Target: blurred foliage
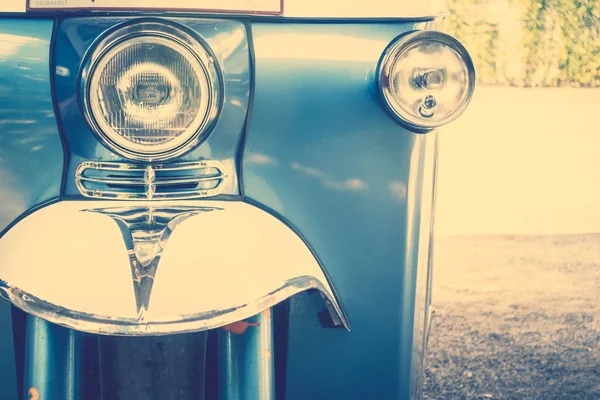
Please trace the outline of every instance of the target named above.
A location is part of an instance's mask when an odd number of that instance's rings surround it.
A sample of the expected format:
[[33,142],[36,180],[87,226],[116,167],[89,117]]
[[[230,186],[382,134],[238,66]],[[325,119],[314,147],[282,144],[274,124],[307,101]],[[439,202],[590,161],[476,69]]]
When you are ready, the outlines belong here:
[[462,41],[473,56],[479,79],[482,83],[521,86],[559,86],[600,87],[600,0],[449,0],[450,15],[447,21],[447,31]]

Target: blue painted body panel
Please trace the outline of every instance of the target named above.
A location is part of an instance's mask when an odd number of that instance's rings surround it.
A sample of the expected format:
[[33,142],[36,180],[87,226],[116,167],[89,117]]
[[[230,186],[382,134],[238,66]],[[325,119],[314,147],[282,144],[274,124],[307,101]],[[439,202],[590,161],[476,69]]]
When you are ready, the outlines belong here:
[[[214,19],[210,20],[175,18],[170,20],[180,23],[195,31],[210,45],[223,72],[224,86],[224,102],[221,115],[213,131],[204,143],[177,160],[186,161],[205,159],[217,159],[232,167],[229,173],[233,180],[237,179],[237,173],[233,167],[245,127],[250,91],[250,58],[245,24],[235,21]],[[114,153],[102,145],[96,138],[86,122],[81,110],[78,98],[79,84],[78,80],[83,59],[93,42],[108,29],[132,18],[73,18],[60,21],[55,50],[56,60],[55,80],[57,100],[64,133],[67,139],[70,152],[70,158],[65,195],[81,197],[74,183],[75,170],[82,161],[126,161],[126,159]],[[237,191],[225,194],[238,195]]]
[[0,392],[3,400],[17,400],[17,375],[15,366],[13,332],[13,328],[11,310],[11,305],[7,302],[1,302],[0,305]]
[[82,338],[81,333],[55,325],[41,319],[31,316],[27,316],[27,329],[25,358],[24,399],[46,399],[69,400],[79,400],[80,380],[80,357]]
[[[51,19],[44,20],[0,19],[0,236],[21,215],[41,204],[59,197],[62,178],[64,155],[61,139],[57,126],[52,100],[49,69],[50,48],[53,23]],[[17,400],[16,375],[10,303],[0,302],[0,391],[2,400]]]
[[21,214],[40,204],[59,197],[62,178],[64,155],[61,139],[58,129],[53,106],[49,70],[50,47],[53,25],[52,19],[46,20],[0,19],[0,206],[0,235]]
[[298,296],[292,300],[290,309],[286,399],[409,399],[416,266],[414,242],[418,236],[413,220],[418,218],[419,187],[409,183],[421,181],[421,145],[427,138],[405,130],[390,119],[379,103],[373,75],[384,48],[399,34],[417,28],[428,28],[425,24],[255,24],[252,28],[256,61],[256,86],[251,120],[247,134],[243,165],[244,191],[248,199],[274,211],[299,231],[316,254],[338,293],[352,327],[351,333],[341,329],[322,329],[316,315],[323,307],[317,296]]

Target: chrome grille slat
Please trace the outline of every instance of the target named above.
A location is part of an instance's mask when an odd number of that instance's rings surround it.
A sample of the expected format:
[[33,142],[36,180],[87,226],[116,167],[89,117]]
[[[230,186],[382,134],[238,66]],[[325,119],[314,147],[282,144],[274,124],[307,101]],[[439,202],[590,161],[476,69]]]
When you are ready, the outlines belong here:
[[130,179],[120,178],[113,178],[105,179],[101,178],[83,177],[78,178],[82,181],[98,183],[111,184],[126,184],[137,185],[144,184]]
[[[76,185],[81,194],[87,197],[124,200],[162,200],[189,199],[216,196],[224,190],[227,176],[225,165],[219,161],[213,160],[205,160],[197,162],[191,162],[163,165],[146,165],[123,163],[86,161],[79,165],[76,172]],[[114,176],[120,172],[122,176]],[[180,174],[173,175],[174,171]],[[207,183],[203,187],[197,187]]]
[[[138,181],[126,178],[111,177],[106,179],[101,178],[85,177],[78,178],[83,181],[99,183],[118,185],[126,184],[135,185],[144,185]],[[191,183],[197,183],[218,180],[223,179],[223,175],[212,176],[195,178],[172,179],[166,180],[160,180],[159,185],[173,185]]]

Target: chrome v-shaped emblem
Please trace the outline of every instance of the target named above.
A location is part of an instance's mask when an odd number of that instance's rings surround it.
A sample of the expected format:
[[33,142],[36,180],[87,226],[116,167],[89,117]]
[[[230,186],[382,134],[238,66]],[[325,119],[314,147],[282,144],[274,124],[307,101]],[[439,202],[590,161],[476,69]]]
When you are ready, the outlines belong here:
[[[153,284],[161,256],[167,244],[168,239],[178,224],[190,217],[200,213],[220,210],[220,208],[212,207],[181,206],[159,207],[149,205],[140,207],[118,207],[91,209],[85,211],[107,215],[117,222],[122,234],[129,256],[137,310],[139,322],[143,322],[150,304],[150,298]],[[148,187],[152,188],[152,179],[153,171],[150,166],[146,171],[148,176]],[[146,190],[151,197],[152,189]]]

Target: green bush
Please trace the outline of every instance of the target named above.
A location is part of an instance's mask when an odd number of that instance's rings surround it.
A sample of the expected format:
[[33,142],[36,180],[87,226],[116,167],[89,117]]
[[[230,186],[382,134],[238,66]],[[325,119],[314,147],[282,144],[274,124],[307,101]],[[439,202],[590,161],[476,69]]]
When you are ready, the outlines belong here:
[[600,87],[600,0],[449,0],[449,7],[451,12],[447,22],[448,32],[460,39],[470,51],[476,64],[479,80],[483,83],[522,86],[565,86]]

